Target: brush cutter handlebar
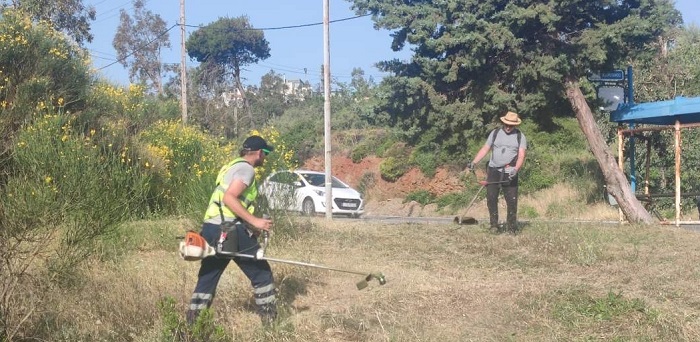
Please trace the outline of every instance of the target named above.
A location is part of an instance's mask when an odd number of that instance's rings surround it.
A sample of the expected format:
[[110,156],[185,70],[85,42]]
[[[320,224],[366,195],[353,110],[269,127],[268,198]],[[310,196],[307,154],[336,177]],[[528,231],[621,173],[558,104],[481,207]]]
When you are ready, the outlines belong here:
[[485,180],[482,180],[477,182],[482,186],[484,186],[496,184],[506,184],[511,182],[511,180],[506,180],[493,182],[489,182]]

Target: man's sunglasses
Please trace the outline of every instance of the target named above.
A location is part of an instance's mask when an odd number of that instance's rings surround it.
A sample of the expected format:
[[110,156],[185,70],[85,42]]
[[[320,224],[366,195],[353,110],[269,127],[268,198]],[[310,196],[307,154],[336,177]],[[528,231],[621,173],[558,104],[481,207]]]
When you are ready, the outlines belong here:
[[262,148],[264,149],[261,149],[266,157],[268,155],[272,152],[270,150],[266,149]]

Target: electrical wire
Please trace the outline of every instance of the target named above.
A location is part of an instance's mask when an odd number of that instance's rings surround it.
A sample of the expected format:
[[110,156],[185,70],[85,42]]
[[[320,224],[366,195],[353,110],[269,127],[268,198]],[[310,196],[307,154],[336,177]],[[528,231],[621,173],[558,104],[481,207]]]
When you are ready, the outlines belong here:
[[[309,27],[314,26],[323,25],[323,22],[318,22],[316,23],[312,23],[295,25],[274,27],[260,28],[242,28],[242,30],[254,30],[269,31],[276,30],[291,29]],[[333,23],[340,22],[357,19],[371,15],[372,14],[365,14],[363,15],[343,18],[329,21],[329,23]],[[187,25],[186,23],[185,27],[194,28],[200,28],[203,26]]]
[[[123,61],[127,58],[133,55],[137,52],[141,50],[139,49],[134,49],[134,50],[122,58],[118,59],[113,62],[106,65],[102,67],[97,69],[98,70],[102,70],[115,64]],[[164,31],[154,38],[146,43],[141,46],[143,47],[149,45],[167,33],[175,27],[179,25],[177,24],[173,24],[173,25],[168,28],[168,29]]]
[[[295,25],[261,28],[244,28],[241,30],[256,30],[267,31],[276,30],[293,29],[322,25],[324,22],[318,22],[316,23],[311,23]],[[260,64],[261,67],[266,67],[292,73],[306,75],[310,74],[308,68],[300,68],[289,66],[276,67]],[[135,49],[124,57],[97,69],[98,70],[102,70],[118,63],[138,52],[141,49]],[[329,21],[329,23],[334,23],[352,20],[368,16],[372,14],[366,14],[357,16],[343,18]],[[175,27],[180,25],[179,23],[173,25],[152,40],[144,44],[143,47],[149,45],[156,40],[173,29]],[[186,27],[199,29],[204,26],[184,25]],[[353,77],[348,75],[335,75],[336,77],[347,78]],[[94,57],[101,59],[109,59],[107,58],[90,54]],[[108,11],[107,12],[117,9],[127,4],[123,4]],[[314,72],[320,72],[320,70],[311,70]],[[91,50],[93,52],[99,52]]]

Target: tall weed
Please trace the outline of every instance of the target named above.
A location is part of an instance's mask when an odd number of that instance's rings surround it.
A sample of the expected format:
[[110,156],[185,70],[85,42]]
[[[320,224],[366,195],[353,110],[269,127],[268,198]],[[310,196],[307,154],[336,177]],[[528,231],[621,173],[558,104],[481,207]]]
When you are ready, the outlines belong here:
[[[93,137],[71,132],[68,117],[61,115],[45,115],[19,132],[10,162],[9,177],[2,191],[0,234],[0,259],[9,269],[3,278],[3,291],[7,296],[0,306],[5,323],[16,329],[25,320],[14,321],[10,319],[32,314],[33,306],[18,305],[33,287],[15,287],[35,278],[39,284],[56,284],[67,287],[77,281],[78,265],[91,255],[96,253],[98,237],[107,234],[123,221],[138,216],[142,209],[149,177],[136,167],[123,161],[121,156],[95,143]],[[39,298],[44,291],[38,290]]]

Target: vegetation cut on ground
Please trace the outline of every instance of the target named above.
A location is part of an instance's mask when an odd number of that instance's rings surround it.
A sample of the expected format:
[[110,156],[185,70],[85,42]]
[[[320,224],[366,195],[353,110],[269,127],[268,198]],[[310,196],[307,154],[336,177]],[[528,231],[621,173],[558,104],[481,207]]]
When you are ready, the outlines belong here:
[[[519,235],[492,235],[484,227],[443,224],[376,224],[359,220],[332,220],[314,218],[297,221],[293,236],[280,232],[283,238],[272,242],[267,255],[364,272],[383,271],[388,282],[383,287],[372,281],[367,289],[358,292],[355,285],[361,276],[282,264],[272,264],[279,290],[281,315],[274,327],[263,329],[254,311],[249,282],[235,266],[228,269],[219,287],[212,313],[209,340],[284,341],[591,341],[595,340],[640,341],[700,341],[700,301],[695,290],[700,277],[698,270],[700,237],[696,232],[665,226],[536,223],[525,225]],[[115,262],[93,264],[85,274],[81,288],[54,294],[37,312],[51,311],[55,325],[50,340],[170,341],[182,318],[196,279],[198,263],[179,260],[173,237],[189,227],[187,221],[160,221],[132,226],[133,231],[152,231],[138,236],[140,248]]]

